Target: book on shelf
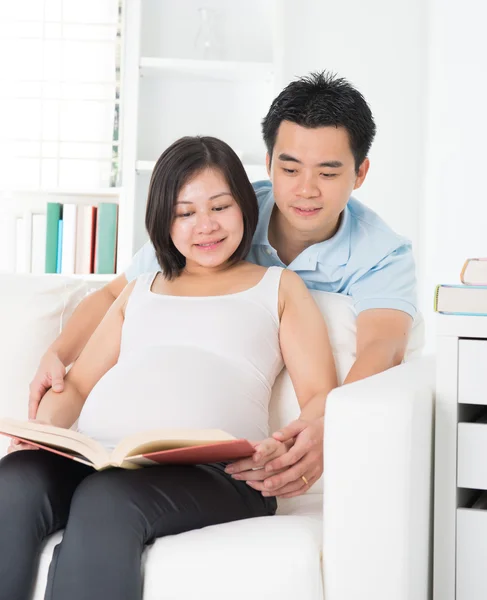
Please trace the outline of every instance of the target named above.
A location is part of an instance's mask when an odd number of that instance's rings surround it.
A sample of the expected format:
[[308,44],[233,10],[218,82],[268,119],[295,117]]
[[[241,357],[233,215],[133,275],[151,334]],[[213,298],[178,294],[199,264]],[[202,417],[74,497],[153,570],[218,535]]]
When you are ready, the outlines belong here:
[[113,203],[106,203],[102,202],[98,204],[97,222],[95,272],[98,274],[111,274],[115,273],[116,261],[117,230],[117,225],[118,205]]
[[63,221],[61,218],[58,222],[58,240],[57,251],[56,270],[55,272],[59,274],[62,272],[62,253],[63,231]]
[[435,290],[434,305],[434,309],[437,313],[460,315],[468,315],[487,316],[487,286],[461,285],[449,285],[443,284],[436,286]]
[[23,262],[24,260],[23,272],[27,273],[31,272],[32,268],[32,250],[33,218],[33,213],[29,210],[24,210],[21,219],[23,231],[23,240],[24,246],[22,254],[23,254]]
[[62,237],[61,260],[61,273],[67,275],[74,274],[75,270],[77,248],[76,245],[76,233],[78,206],[73,203],[64,203],[62,211]]
[[94,235],[93,226],[93,212],[97,207],[82,205],[78,207],[76,230],[76,246],[75,269],[75,273],[80,274],[85,274],[94,273],[91,268],[92,256],[92,236]]
[[96,246],[96,236],[98,216],[98,207],[94,206],[92,209],[91,234],[90,262],[90,268],[89,273],[95,274],[95,268]]
[[460,276],[461,282],[466,285],[487,285],[487,258],[468,258],[464,264]]
[[48,203],[46,213],[44,230],[45,242],[45,249],[42,253],[45,257],[44,273],[81,274],[114,274],[116,270],[116,251],[118,228],[118,204],[101,202],[98,206],[84,205],[73,203]]
[[24,222],[24,217],[16,217],[16,248],[15,252],[16,262],[16,273],[25,273],[29,271],[26,267],[27,258],[26,253],[26,230]]
[[58,245],[59,237],[59,222],[61,219],[61,214],[62,206],[60,203],[48,202],[46,209],[46,244],[45,267],[45,273],[57,273],[57,267]]
[[32,249],[31,272],[34,274],[43,274],[45,271],[46,249],[46,236],[47,218],[45,214],[38,214],[34,213],[32,216]]
[[34,422],[5,418],[0,418],[0,434],[9,437],[14,437],[42,449],[53,452],[100,470],[115,467],[130,469],[153,466],[160,464],[201,464],[234,460],[251,456],[255,451],[253,445],[247,440],[237,438],[219,429],[157,429],[141,432],[127,436],[111,451],[95,440],[77,431]]
[[0,272],[12,272],[16,271],[16,233],[17,227],[16,216],[11,214],[4,214],[0,213]]

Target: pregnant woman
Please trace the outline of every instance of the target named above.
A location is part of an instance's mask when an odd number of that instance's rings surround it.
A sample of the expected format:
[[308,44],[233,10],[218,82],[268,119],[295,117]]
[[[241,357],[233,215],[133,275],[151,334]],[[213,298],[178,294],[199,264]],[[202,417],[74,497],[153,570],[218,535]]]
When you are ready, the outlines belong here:
[[[265,268],[245,261],[257,223],[258,209],[255,194],[239,159],[227,144],[212,137],[188,137],[177,141],[160,156],[151,179],[145,222],[161,268],[158,272],[144,274],[129,284],[116,300],[67,375],[63,393],[46,392],[37,414],[38,420],[69,429],[79,417],[79,429],[111,449],[125,436],[146,429],[173,427],[218,428],[252,441],[256,449],[253,459],[257,468],[287,451],[284,443],[268,437],[268,407],[273,383],[284,364],[289,371],[304,419],[323,415],[326,396],[337,383],[333,357],[324,320],[302,280],[295,273],[276,267]],[[227,475],[224,463],[188,466],[162,465],[136,470],[111,469],[101,472],[52,453],[13,444],[10,453],[0,461],[0,600],[28,600],[32,590],[40,547],[47,536],[64,527],[63,541],[56,547],[49,573],[46,597],[51,600],[103,599],[134,600],[143,598],[141,554],[156,538],[229,521],[275,514],[276,500]]]

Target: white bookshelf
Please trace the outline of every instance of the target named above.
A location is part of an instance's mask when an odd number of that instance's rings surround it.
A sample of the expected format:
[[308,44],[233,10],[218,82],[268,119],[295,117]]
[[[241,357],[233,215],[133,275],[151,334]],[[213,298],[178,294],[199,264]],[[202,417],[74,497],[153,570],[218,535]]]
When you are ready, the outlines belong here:
[[[262,163],[255,163],[247,162],[243,161],[243,165],[246,171],[248,176],[251,181],[257,181],[268,177],[265,165]],[[156,161],[136,161],[135,170],[137,174],[152,174]]]
[[110,188],[75,189],[65,188],[46,189],[36,190],[27,190],[17,189],[0,193],[0,207],[10,213],[14,213],[23,214],[27,209],[43,215],[46,211],[47,202],[72,203],[83,205],[96,205],[100,202],[108,202],[119,203],[122,196],[122,187],[112,187]]
[[[123,189],[120,187],[84,189],[60,188],[38,190],[20,189],[0,192],[0,272],[41,273],[40,265],[44,265],[44,256],[39,257],[39,253],[44,251],[34,240],[45,236],[45,222],[37,230],[36,221],[38,217],[46,215],[48,203],[75,204],[81,206],[96,206],[100,203],[113,203],[123,206]],[[78,277],[98,281],[108,280],[113,276],[102,274],[80,274]]]
[[72,274],[68,276],[71,277],[82,280],[87,281],[106,283],[110,282],[113,279],[118,276],[116,274],[110,275],[112,274]]
[[274,64],[269,62],[233,61],[218,61],[145,57],[141,57],[140,62],[140,77],[152,77],[175,75],[186,75],[217,80],[232,81],[250,81],[261,80],[271,82],[274,76]]
[[[268,178],[265,168],[265,147],[261,134],[261,122],[281,85],[280,79],[282,52],[279,27],[282,0],[247,0],[244,4],[223,0],[187,0],[177,3],[172,0],[126,0],[124,7],[122,79],[121,84],[121,181],[124,201],[120,204],[119,223],[118,267],[122,271],[128,265],[133,255],[147,239],[144,223],[146,202],[150,177],[156,161],[167,146],[183,135],[211,135],[225,140],[240,156],[251,181]],[[201,56],[195,43],[201,24],[198,9],[203,6],[214,11],[214,37],[218,42],[217,54],[209,59]]]
[[[118,203],[117,273],[122,273],[147,238],[144,221],[147,195],[150,178],[156,160],[168,145],[183,135],[210,135],[221,138],[232,146],[241,159],[251,181],[268,178],[265,167],[265,148],[261,134],[261,122],[277,92],[281,89],[282,51],[282,0],[246,0],[245,4],[223,0],[185,0],[179,3],[172,0],[123,0],[122,55],[120,90],[120,131],[118,143],[120,171],[117,188],[102,188],[74,189],[63,186],[55,189],[17,190],[0,194],[0,232],[5,244],[18,244],[18,239],[25,240],[11,261],[25,263],[21,272],[30,272],[27,255],[31,253],[33,221],[45,214],[48,202],[97,206],[101,201]],[[200,25],[198,10],[202,5],[217,13],[219,46],[217,56],[203,57],[194,44]]]

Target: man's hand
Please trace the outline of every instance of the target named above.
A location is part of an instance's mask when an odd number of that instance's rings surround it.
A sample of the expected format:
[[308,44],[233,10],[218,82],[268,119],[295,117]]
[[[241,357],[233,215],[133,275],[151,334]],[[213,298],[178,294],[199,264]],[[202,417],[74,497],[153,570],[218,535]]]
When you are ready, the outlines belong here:
[[263,467],[270,461],[284,455],[287,451],[291,444],[288,445],[271,437],[260,442],[251,442],[255,449],[255,453],[250,457],[236,461],[228,465],[225,469],[226,472],[232,474],[233,479],[248,481],[257,481],[263,479],[268,476]]
[[53,391],[61,393],[64,389],[64,378],[66,374],[66,368],[56,353],[49,349],[42,358],[34,378],[30,384],[29,405],[28,415],[29,419],[35,419],[40,402],[47,391],[52,387]]
[[[319,479],[323,471],[323,437],[324,421],[322,417],[311,421],[299,419],[273,434],[272,438],[281,441],[288,450],[279,457],[267,456],[265,462],[265,468],[257,471],[247,471],[253,466],[249,466],[248,459],[234,463],[228,472],[238,473],[238,478],[246,481],[252,488],[262,492],[262,496],[276,496],[282,498],[289,498],[303,494]],[[303,481],[303,475],[308,482]]]

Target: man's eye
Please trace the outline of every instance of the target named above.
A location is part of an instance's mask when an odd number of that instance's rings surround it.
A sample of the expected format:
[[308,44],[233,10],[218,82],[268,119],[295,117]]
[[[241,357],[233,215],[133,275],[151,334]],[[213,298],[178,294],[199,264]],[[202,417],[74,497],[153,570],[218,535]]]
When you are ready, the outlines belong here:
[[284,172],[289,174],[293,174],[296,173],[296,170],[292,169],[289,169],[283,168]]
[[325,178],[332,178],[336,176],[336,173],[321,173],[321,175]]

